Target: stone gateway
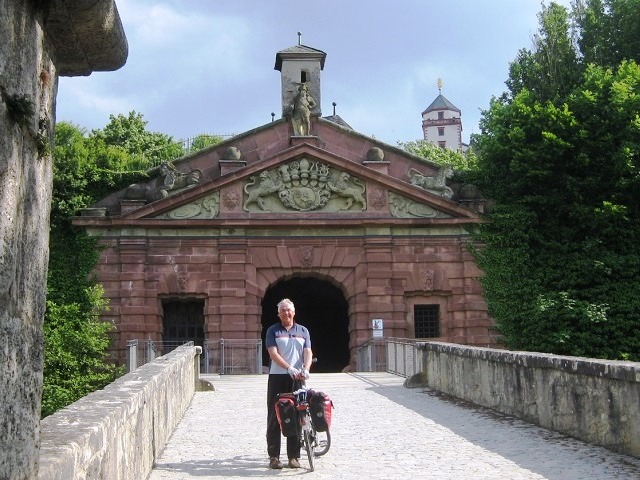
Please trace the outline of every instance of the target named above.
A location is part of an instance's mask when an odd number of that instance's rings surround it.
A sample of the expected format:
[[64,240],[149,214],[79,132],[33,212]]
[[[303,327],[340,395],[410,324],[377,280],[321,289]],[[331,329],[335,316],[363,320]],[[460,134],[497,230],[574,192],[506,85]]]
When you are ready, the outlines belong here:
[[[112,307],[104,318],[116,324],[121,361],[128,340],[141,339],[162,342],[192,339],[198,344],[228,339],[261,340],[267,327],[277,321],[276,301],[287,296],[295,302],[298,320],[310,329],[320,370],[339,371],[355,367],[357,346],[372,338],[372,319],[383,319],[385,337],[428,338],[473,345],[492,345],[491,323],[478,279],[480,272],[468,250],[469,230],[480,221],[479,210],[457,200],[455,185],[448,185],[450,170],[354,131],[335,115],[323,119],[317,104],[310,111],[310,128],[301,132],[286,113],[295,93],[303,90],[320,99],[320,71],[324,65],[325,53],[301,44],[276,54],[276,69],[282,73],[283,117],[173,163],[176,178],[189,178],[190,172],[198,172],[198,182],[178,191],[163,187],[167,168],[137,190],[151,192],[163,189],[163,198],[128,198],[126,189],[103,199],[86,212],[106,211],[105,216],[77,216],[73,222],[99,238],[104,248],[97,273]],[[440,179],[433,186],[423,179]]]

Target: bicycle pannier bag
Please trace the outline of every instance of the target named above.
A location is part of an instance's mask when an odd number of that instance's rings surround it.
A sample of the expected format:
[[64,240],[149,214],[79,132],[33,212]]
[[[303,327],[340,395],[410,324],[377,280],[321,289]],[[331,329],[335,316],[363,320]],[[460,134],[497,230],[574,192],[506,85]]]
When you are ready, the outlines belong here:
[[307,394],[307,399],[309,403],[309,407],[313,425],[316,431],[323,432],[328,430],[331,424],[331,419],[333,404],[329,396],[325,393],[318,391],[310,390]]
[[285,437],[294,436],[297,434],[297,414],[294,397],[292,394],[280,394],[275,405],[276,414],[280,427],[282,433]]

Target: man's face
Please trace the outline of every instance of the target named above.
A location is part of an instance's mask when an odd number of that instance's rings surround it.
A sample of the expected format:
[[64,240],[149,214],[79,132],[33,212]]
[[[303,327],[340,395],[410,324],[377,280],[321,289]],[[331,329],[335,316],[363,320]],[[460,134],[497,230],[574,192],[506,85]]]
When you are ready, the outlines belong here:
[[295,308],[290,305],[284,304],[279,310],[279,317],[283,326],[289,326],[293,324],[294,320],[295,312]]

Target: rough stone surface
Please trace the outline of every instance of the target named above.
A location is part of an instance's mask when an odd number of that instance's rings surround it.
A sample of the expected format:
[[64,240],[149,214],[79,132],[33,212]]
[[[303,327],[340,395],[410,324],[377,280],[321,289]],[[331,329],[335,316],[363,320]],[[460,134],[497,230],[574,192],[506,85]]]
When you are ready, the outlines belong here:
[[[44,34],[39,22],[42,16],[32,10],[33,2],[0,0],[0,83],[3,93],[0,103],[0,391],[3,397],[0,403],[0,479],[31,478],[37,468],[38,426],[41,405],[43,342],[42,324],[45,304],[45,290],[48,255],[48,240],[52,169],[52,157],[38,155],[36,140],[40,118],[46,118],[51,126],[54,122],[53,101],[56,91],[56,71],[48,52],[44,47]],[[31,104],[33,113],[16,121],[8,113],[10,98],[20,98]],[[47,134],[51,140],[51,129]]]
[[[120,23],[113,1],[93,1],[69,2],[58,0],[47,2],[34,2],[18,0],[0,0],[0,167],[0,390],[3,396],[0,406],[0,479],[34,478],[37,469],[43,361],[43,319],[45,307],[45,290],[48,260],[49,223],[52,177],[52,145],[55,122],[55,98],[60,64],[65,69],[69,58],[61,52],[64,45],[68,54],[81,56],[89,67],[83,70],[83,75],[110,65],[112,70],[123,63],[123,44],[126,59],[126,42],[121,28],[113,28]],[[83,28],[83,51],[77,52],[78,44],[65,44],[59,28]],[[10,115],[11,106],[31,106],[21,115]],[[53,11],[66,15],[65,20],[57,23],[53,21]],[[103,52],[105,33],[109,32],[109,51]],[[64,9],[73,2],[72,11]],[[91,18],[84,16],[91,10]],[[69,69],[68,74],[78,73]]]
[[186,346],[178,348],[166,355],[155,360],[120,378],[100,391],[94,392],[65,408],[44,419],[41,424],[42,438],[39,475],[39,480],[102,479],[116,480],[143,479],[147,477],[155,460],[163,449],[176,426],[189,405],[196,389],[196,375],[199,363],[199,347]]
[[424,380],[429,387],[445,393],[506,414],[513,415],[535,424],[620,452],[640,457],[640,363],[602,360],[470,347],[433,342],[423,343],[425,368]]

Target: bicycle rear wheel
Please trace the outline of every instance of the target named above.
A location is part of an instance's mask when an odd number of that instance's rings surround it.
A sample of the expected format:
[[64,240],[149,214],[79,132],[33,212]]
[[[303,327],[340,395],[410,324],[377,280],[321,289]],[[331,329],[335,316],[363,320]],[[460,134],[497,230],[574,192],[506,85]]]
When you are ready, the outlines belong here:
[[310,430],[306,429],[303,432],[304,444],[308,459],[311,471],[314,471],[314,459],[313,440],[312,435]]
[[318,457],[323,455],[327,453],[330,447],[331,443],[331,438],[329,429],[325,430],[327,431],[321,432],[315,431],[315,440],[313,448],[314,452],[314,456]]

